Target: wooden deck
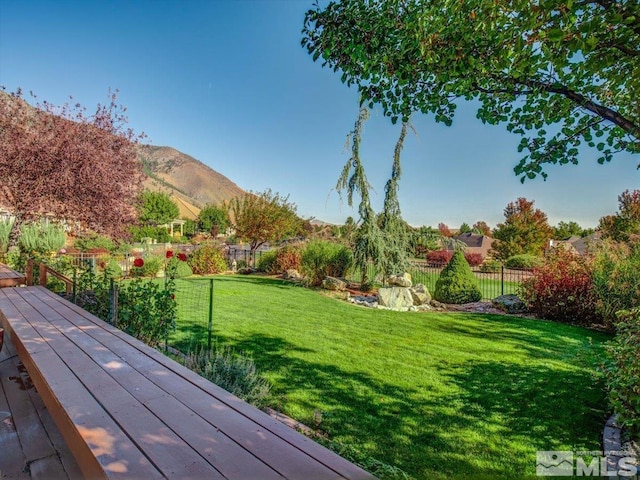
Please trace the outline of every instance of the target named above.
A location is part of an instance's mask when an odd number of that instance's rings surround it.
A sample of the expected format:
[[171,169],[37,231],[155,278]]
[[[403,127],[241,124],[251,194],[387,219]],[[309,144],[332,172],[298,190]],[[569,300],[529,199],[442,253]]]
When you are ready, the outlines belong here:
[[0,288],[5,287],[12,287],[20,285],[24,285],[26,282],[26,276],[23,274],[13,270],[8,267],[7,265],[0,263]]
[[0,289],[0,320],[11,340],[85,477],[92,478],[192,478],[264,479],[286,478],[299,479],[373,478],[371,475],[171,360],[155,350],[114,328],[42,287]]
[[74,458],[48,412],[41,398],[35,389],[9,338],[5,338],[4,346],[0,352],[0,478],[4,480],[73,480],[83,478]]

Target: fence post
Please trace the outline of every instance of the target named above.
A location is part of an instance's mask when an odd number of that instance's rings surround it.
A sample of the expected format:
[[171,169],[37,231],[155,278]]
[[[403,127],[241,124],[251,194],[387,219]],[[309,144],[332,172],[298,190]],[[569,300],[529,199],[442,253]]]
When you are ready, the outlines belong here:
[[118,284],[111,278],[110,299],[110,315],[111,325],[117,328],[118,306]]
[[40,263],[39,266],[39,285],[44,286],[46,287],[47,283],[47,265],[44,263]]
[[211,351],[212,345],[212,333],[213,311],[213,277],[209,281],[209,301],[208,324],[208,351]]
[[501,295],[504,295],[504,265],[501,265]]
[[76,304],[77,292],[77,268],[78,267],[74,266],[73,271],[73,283],[72,298],[72,302]]
[[34,263],[32,259],[27,260],[25,276],[26,274],[26,282],[27,286],[33,286],[33,271]]

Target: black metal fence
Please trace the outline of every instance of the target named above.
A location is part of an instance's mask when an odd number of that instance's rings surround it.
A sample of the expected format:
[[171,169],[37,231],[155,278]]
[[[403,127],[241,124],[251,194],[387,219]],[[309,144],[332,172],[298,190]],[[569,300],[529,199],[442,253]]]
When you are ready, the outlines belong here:
[[236,268],[249,267],[257,268],[264,252],[269,251],[265,249],[258,249],[252,256],[249,248],[241,246],[230,246],[226,248],[226,253],[230,266],[235,262]]
[[[502,265],[488,266],[480,266],[472,267],[472,271],[477,279],[482,295],[482,300],[491,300],[501,295],[517,293],[518,287],[522,281],[532,276],[531,270],[506,268]],[[407,272],[411,274],[414,285],[420,283],[426,286],[431,293],[435,290],[436,283],[442,271],[446,264],[438,265],[429,264],[425,261],[413,261]],[[375,279],[375,283],[383,284],[383,278],[376,274],[374,266],[370,263],[367,273],[367,278]],[[349,280],[360,281],[360,272],[353,271],[348,274]]]

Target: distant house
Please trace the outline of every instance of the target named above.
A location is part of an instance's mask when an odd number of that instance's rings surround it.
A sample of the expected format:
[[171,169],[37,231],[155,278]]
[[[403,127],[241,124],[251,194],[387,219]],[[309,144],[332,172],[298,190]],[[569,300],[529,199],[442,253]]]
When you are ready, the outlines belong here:
[[565,240],[550,240],[549,245],[549,249],[558,248],[563,248],[570,252],[582,255],[589,253],[592,248],[601,241],[601,235],[599,231],[585,237],[573,236]]
[[465,244],[467,247],[465,251],[469,253],[479,253],[485,258],[489,257],[489,252],[493,244],[494,239],[485,235],[483,235],[472,233],[464,233],[456,236],[455,239]]

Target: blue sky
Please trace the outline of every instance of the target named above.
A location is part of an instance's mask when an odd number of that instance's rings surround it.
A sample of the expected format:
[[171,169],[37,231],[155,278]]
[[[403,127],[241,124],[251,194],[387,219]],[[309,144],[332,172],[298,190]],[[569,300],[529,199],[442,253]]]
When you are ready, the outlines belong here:
[[[12,91],[19,87],[37,94],[40,100],[63,104],[70,96],[89,108],[106,101],[109,88],[120,89],[119,101],[128,108],[129,126],[148,135],[147,143],[172,146],[202,161],[247,190],[262,191],[268,188],[290,196],[300,215],[337,223],[356,213],[332,189],[348,156],[345,146],[346,135],[352,127],[358,111],[358,92],[343,85],[338,75],[314,62],[299,45],[304,14],[312,0],[196,1],[42,1],[0,0],[0,84]],[[550,223],[574,220],[585,226],[595,226],[601,216],[617,211],[617,196],[625,189],[640,188],[639,156],[619,155],[610,165],[597,165],[595,152],[585,151],[578,166],[549,167],[549,180],[527,181],[523,186],[512,171],[519,157],[516,148],[518,137],[508,134],[503,126],[485,126],[475,119],[473,104],[461,104],[453,127],[443,127],[424,115],[412,119],[417,135],[408,135],[403,154],[403,175],[400,185],[400,199],[404,218],[414,226],[445,223],[454,228],[483,219],[492,226],[502,220],[505,204],[523,195],[548,215]],[[380,210],[398,130],[375,110],[365,129],[362,155],[374,193],[374,207]]]

